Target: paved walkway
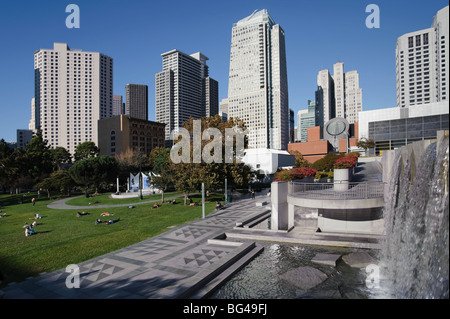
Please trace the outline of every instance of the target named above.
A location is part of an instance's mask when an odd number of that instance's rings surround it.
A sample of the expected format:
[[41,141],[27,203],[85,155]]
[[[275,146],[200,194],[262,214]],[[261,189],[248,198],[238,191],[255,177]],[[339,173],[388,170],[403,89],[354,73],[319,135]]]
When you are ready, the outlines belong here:
[[[80,209],[87,209],[102,208],[121,207],[133,205],[137,205],[150,203],[155,202],[160,202],[162,198],[152,200],[148,200],[144,201],[144,200],[133,203],[118,204],[110,205],[98,205],[80,206],[76,206],[65,204],[70,200],[74,198],[74,197],[70,198],[66,198],[59,200],[57,200],[47,205],[48,208],[55,209],[65,209],[69,210]],[[177,196],[165,197],[165,200],[168,200],[180,197],[181,195],[175,195]],[[78,196],[80,197],[84,196],[83,194],[82,196]]]

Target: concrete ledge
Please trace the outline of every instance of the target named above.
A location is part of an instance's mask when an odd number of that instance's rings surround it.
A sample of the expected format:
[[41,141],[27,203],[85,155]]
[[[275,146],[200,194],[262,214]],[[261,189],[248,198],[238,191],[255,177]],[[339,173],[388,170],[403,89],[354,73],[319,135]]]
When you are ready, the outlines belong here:
[[[249,243],[241,243],[237,249],[229,253],[227,256],[211,265],[206,268],[195,275],[191,277],[185,282],[183,284],[186,288],[183,292],[177,295],[176,298],[186,299],[188,298],[192,298],[199,295],[198,291],[211,282],[228,268],[230,267],[246,255],[256,247],[255,242]],[[224,281],[227,278],[223,278]],[[179,289],[183,289],[180,286]]]

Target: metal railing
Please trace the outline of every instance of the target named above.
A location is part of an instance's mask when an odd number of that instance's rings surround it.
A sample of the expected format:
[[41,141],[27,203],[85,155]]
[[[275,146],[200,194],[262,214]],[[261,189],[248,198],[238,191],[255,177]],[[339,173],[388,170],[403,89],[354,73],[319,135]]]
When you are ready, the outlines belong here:
[[385,183],[381,182],[346,182],[341,183],[337,182],[321,183],[312,183],[290,182],[289,187],[289,195],[300,198],[315,199],[334,199],[338,200],[359,199],[380,198],[384,198],[384,187]]

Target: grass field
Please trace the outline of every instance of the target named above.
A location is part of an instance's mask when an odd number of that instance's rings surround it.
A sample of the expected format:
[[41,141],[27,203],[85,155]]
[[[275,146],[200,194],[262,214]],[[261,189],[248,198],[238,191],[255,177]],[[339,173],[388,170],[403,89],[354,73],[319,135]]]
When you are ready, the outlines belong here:
[[[156,209],[152,209],[153,203],[136,205],[132,208],[125,207],[83,209],[90,215],[78,217],[76,213],[81,209],[65,210],[58,210],[48,209],[46,205],[53,201],[42,198],[38,198],[34,207],[31,203],[31,195],[24,199],[22,204],[17,204],[22,195],[0,195],[0,202],[2,213],[7,213],[7,217],[0,218],[0,271],[4,278],[1,287],[10,282],[19,282],[31,276],[35,276],[42,272],[49,272],[64,268],[69,264],[75,264],[133,244],[167,231],[169,226],[177,226],[202,217],[202,206],[183,206],[182,195],[177,200],[177,204],[173,205],[165,203]],[[23,226],[25,222],[32,223],[31,219],[38,212],[42,217],[35,228],[36,234],[26,237]],[[215,210],[215,200],[223,200],[223,195],[211,194],[205,208],[206,215]],[[104,220],[121,218],[119,222],[109,225],[103,223],[95,225],[96,218]],[[201,195],[191,196],[195,202],[201,202]],[[114,215],[108,218],[100,216],[104,211]],[[137,202],[135,198],[130,201]],[[150,200],[147,196],[144,200]],[[172,196],[168,194],[166,198]]]

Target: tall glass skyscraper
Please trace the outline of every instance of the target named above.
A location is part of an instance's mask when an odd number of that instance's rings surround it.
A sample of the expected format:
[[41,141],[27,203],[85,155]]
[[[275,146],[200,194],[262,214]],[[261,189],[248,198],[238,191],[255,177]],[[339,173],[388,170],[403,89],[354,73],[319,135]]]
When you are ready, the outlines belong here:
[[285,44],[285,37],[283,29],[273,21],[267,10],[263,9],[252,14],[234,24],[232,29],[228,97],[228,116],[242,119],[246,124],[249,130],[249,147],[255,148],[286,149],[289,141],[289,120],[288,89]]

